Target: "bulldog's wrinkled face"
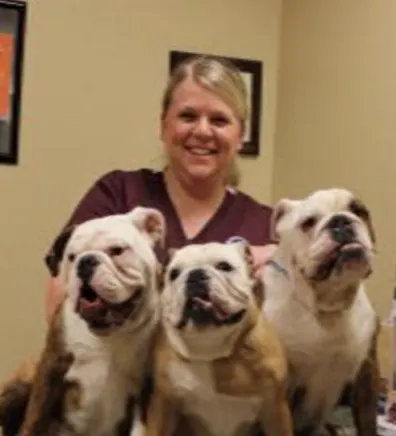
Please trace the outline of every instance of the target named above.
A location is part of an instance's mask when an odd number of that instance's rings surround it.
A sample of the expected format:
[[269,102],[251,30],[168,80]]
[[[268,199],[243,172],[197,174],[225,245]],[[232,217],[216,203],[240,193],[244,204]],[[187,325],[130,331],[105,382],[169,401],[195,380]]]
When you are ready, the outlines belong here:
[[76,227],[66,245],[60,269],[60,276],[66,286],[69,297],[78,314],[86,321],[92,331],[103,334],[111,332],[122,327],[127,327],[127,322],[133,320],[149,301],[156,289],[157,261],[153,250],[154,244],[164,236],[165,229],[163,216],[156,210],[139,207],[126,214],[109,216],[88,221]]
[[162,304],[163,316],[165,323],[181,331],[187,331],[196,330],[205,332],[222,327],[233,327],[242,321],[251,304],[257,304],[252,270],[250,249],[246,244],[240,243],[231,244],[211,243],[190,245],[175,251],[166,269],[162,297]]
[[274,224],[275,234],[279,238],[281,249],[290,256],[292,267],[298,270],[313,286],[325,283],[349,286],[355,285],[370,274],[371,270],[375,240],[374,232],[368,208],[349,191],[341,189],[330,189],[317,191],[303,200],[292,200],[284,199],[279,202],[274,211]]

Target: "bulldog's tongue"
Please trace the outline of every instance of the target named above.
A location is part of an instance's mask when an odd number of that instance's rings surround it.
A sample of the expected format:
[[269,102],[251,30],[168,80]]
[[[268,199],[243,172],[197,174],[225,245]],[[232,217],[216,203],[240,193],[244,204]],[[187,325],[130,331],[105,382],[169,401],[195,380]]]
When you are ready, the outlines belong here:
[[100,298],[96,298],[94,301],[81,298],[79,302],[78,310],[82,317],[89,322],[102,321],[109,325],[116,324],[122,324],[125,318],[124,314],[116,309],[117,308],[112,308],[102,300]]
[[213,308],[213,303],[209,300],[197,297],[194,297],[193,300],[195,304],[203,309],[208,310],[212,310]]
[[79,302],[79,311],[84,318],[92,319],[98,317],[103,316],[105,312],[106,308],[106,306],[103,301],[99,298],[97,298],[92,301],[82,298],[81,298]]
[[121,324],[124,320],[125,318],[123,314],[115,310],[110,310],[112,309],[108,310],[105,317],[107,323],[108,322],[110,324]]
[[227,319],[229,315],[217,305],[213,304],[213,302],[209,300],[204,299],[197,297],[196,296],[193,300],[196,305],[207,311],[213,311],[218,319],[221,320]]

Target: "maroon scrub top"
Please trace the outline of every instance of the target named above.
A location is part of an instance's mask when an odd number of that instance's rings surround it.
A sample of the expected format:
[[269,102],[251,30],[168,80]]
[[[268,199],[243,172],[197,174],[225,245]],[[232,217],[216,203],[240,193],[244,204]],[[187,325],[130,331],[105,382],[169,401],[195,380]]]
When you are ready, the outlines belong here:
[[166,189],[163,172],[146,169],[131,171],[114,170],[100,177],[82,198],[63,228],[82,223],[90,219],[115,214],[126,213],[138,205],[157,209],[162,212],[165,218],[167,230],[165,247],[157,252],[159,259],[163,261],[169,248],[178,248],[192,243],[221,242],[226,242],[235,237],[244,239],[253,245],[264,245],[271,242],[270,237],[270,218],[272,209],[257,202],[248,195],[233,189],[227,189],[224,200],[214,215],[195,237],[190,239],[185,235],[178,216]]

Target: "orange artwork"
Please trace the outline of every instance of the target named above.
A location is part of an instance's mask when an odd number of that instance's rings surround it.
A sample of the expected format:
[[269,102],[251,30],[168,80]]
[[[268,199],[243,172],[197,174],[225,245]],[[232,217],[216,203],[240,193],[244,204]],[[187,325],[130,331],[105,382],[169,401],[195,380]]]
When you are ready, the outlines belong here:
[[12,82],[12,60],[14,39],[13,35],[4,33],[0,33],[0,118],[9,117],[10,109],[10,97]]

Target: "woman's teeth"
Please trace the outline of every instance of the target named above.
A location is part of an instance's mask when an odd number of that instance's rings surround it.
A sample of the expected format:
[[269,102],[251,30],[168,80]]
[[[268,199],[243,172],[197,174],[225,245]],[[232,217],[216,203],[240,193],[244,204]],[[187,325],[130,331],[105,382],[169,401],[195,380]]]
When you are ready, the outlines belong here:
[[188,151],[192,153],[192,154],[201,155],[210,155],[218,153],[216,149],[212,149],[200,147],[186,147]]

